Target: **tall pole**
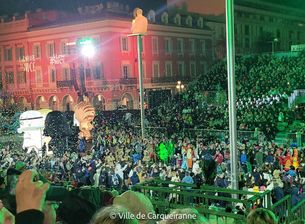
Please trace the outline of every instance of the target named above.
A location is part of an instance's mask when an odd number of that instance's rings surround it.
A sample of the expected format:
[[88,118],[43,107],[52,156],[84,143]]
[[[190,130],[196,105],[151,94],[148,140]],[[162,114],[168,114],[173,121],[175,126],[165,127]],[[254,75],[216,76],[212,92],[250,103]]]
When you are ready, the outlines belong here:
[[143,85],[143,74],[142,57],[142,34],[138,34],[137,37],[137,41],[138,59],[138,65],[139,81],[140,99],[141,108],[140,106],[141,115],[141,131],[142,139],[144,139],[145,135],[144,118],[145,117],[144,110],[144,102]]
[[272,55],[274,55],[274,40],[272,40]]
[[231,184],[233,189],[238,189],[238,170],[237,147],[237,141],[236,118],[236,110],[235,75],[235,68],[234,70],[235,62],[235,54],[234,31],[234,0],[226,0],[226,31],[227,53],[227,64],[228,82],[229,116],[229,120],[230,142],[230,147],[231,179]]

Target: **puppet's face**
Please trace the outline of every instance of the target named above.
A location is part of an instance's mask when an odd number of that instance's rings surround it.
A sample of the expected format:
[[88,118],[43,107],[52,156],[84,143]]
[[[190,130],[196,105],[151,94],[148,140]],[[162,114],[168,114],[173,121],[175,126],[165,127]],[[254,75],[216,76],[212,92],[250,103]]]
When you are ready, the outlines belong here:
[[86,102],[81,102],[75,106],[75,117],[78,121],[80,123],[79,128],[81,132],[81,136],[86,137],[84,138],[89,139],[91,138],[91,134],[90,132],[93,128],[92,122],[95,116],[95,113],[94,108],[90,103]]

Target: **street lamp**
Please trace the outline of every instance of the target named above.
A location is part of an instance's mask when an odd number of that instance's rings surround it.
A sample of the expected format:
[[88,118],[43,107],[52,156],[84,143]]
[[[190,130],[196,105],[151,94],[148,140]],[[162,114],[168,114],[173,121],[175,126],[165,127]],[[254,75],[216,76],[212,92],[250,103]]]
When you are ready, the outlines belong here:
[[135,8],[134,11],[134,18],[132,21],[131,34],[127,36],[136,36],[137,38],[137,43],[138,63],[139,83],[140,98],[140,102],[141,126],[141,135],[143,140],[145,136],[145,126],[144,121],[145,117],[144,110],[144,96],[143,79],[143,75],[142,54],[142,50],[143,46],[142,41],[142,36],[144,36],[147,32],[148,22],[147,18],[142,15],[143,11],[139,8]]
[[275,47],[275,43],[279,42],[279,39],[278,38],[274,38],[273,40],[267,42],[270,43],[271,43],[272,49],[272,56],[274,53]]
[[93,39],[91,38],[87,38],[83,39],[79,41],[80,49],[82,55],[88,58],[92,58],[95,54],[95,47],[93,43]]
[[176,89],[177,89],[180,94],[181,90],[182,92],[185,87],[182,83],[181,81],[177,81]]

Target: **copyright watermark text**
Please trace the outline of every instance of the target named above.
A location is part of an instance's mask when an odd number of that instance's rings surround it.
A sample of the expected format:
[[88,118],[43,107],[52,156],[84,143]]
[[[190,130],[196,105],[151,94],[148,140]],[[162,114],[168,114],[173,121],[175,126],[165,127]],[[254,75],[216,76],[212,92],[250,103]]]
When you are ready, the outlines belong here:
[[193,220],[197,219],[197,215],[195,214],[156,214],[152,212],[147,214],[143,213],[134,214],[129,212],[123,213],[110,212],[110,218],[113,219],[118,219],[127,220],[131,219],[144,220],[165,220],[163,219],[170,220]]

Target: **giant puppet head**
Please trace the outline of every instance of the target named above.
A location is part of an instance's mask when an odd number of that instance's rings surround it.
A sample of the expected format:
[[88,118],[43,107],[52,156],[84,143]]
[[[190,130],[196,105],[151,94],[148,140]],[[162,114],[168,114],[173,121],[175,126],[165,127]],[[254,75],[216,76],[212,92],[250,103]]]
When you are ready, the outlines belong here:
[[18,133],[24,133],[23,148],[24,149],[28,149],[28,153],[34,150],[39,154],[40,154],[43,144],[43,140],[42,139],[43,135],[44,123],[44,117],[39,111],[29,110],[30,111],[23,112],[20,116],[19,121],[20,119],[20,126],[17,130]]
[[45,136],[49,136],[52,138],[63,138],[70,135],[71,133],[71,131],[65,116],[64,113],[63,113],[59,111],[51,111],[46,117],[45,123],[44,134]]
[[132,25],[131,30],[132,34],[142,34],[142,35],[147,33],[148,22],[147,18],[143,16],[143,10],[139,8],[135,8],[133,12],[134,18],[132,21]]
[[63,112],[57,111],[52,111],[46,116],[44,132],[44,135],[47,136],[51,137],[51,139],[49,145],[51,151],[57,156],[62,156],[67,149],[68,151],[68,138],[72,133],[68,123],[66,119],[66,117]]
[[75,111],[74,115],[76,120],[79,125],[80,132],[80,136],[85,138],[86,140],[91,139],[91,133],[90,133],[93,128],[92,122],[95,116],[95,111],[93,106],[88,102],[85,102],[83,101],[74,106],[74,113]]

